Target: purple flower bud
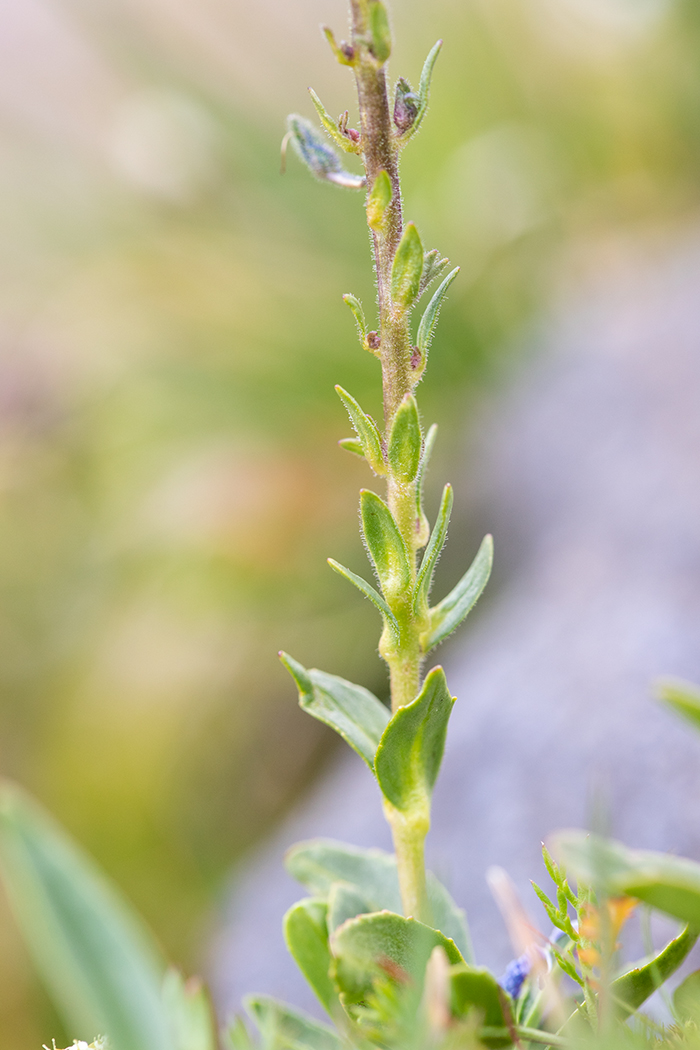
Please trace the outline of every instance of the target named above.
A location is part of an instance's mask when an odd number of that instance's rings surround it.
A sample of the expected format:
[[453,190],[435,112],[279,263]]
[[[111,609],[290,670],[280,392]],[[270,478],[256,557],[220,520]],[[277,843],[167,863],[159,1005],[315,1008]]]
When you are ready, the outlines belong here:
[[513,999],[517,999],[522,988],[523,984],[530,972],[531,966],[530,956],[526,953],[509,963],[503,975],[498,982]]
[[374,331],[370,331],[367,335],[367,344],[370,349],[374,350],[379,349],[381,341],[378,332]]
[[419,110],[419,97],[413,90],[408,81],[400,77],[396,86],[393,119],[396,127],[400,134],[403,134],[411,128],[415,121]]

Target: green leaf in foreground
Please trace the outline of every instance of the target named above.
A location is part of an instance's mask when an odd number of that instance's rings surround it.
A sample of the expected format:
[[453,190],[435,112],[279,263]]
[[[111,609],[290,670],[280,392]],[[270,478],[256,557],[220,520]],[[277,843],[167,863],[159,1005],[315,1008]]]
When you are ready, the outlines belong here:
[[[512,1024],[512,1014],[510,998],[499,985],[492,973],[486,969],[463,965],[452,967],[451,974],[451,1002],[453,1014],[457,1017],[465,1017],[472,1013],[476,1013],[484,1027],[501,1029]],[[512,1046],[512,1039],[506,1035],[483,1039],[484,1045],[494,1048]]]
[[172,1050],[161,990],[164,967],[154,941],[124,899],[93,862],[34,801],[16,786],[5,783],[0,791],[0,871],[13,910],[37,968],[55,1004],[73,1035],[91,1041],[98,1032],[109,1036],[111,1050]]
[[301,1011],[288,1006],[268,996],[249,996],[244,1000],[244,1005],[260,1030],[263,1047],[273,1050],[342,1050],[343,1044],[333,1029],[315,1020]]
[[424,253],[420,235],[414,223],[408,223],[405,228],[394,258],[391,277],[391,293],[394,304],[405,309],[410,308],[417,299],[419,294],[424,260]]
[[411,587],[411,577],[406,549],[403,539],[389,508],[381,498],[369,490],[362,490],[360,508],[363,531],[368,550],[373,562],[385,596],[388,601],[405,595]]
[[299,693],[299,704],[302,709],[318,720],[333,728],[365,761],[374,772],[374,756],[389,719],[389,712],[374,695],[366,689],[336,676],[314,669],[308,670],[287,654],[280,652],[280,659],[295,680]]
[[678,680],[668,680],[658,683],[658,692],[661,700],[696,728],[696,730],[700,729],[700,690],[697,686],[690,683]]
[[663,984],[674,974],[684,961],[698,940],[699,931],[688,926],[652,959],[622,975],[613,982],[610,990],[615,1002],[616,1011],[622,1021],[636,1010]]
[[417,406],[415,398],[408,394],[397,410],[392,423],[387,455],[388,461],[395,475],[405,483],[413,483],[418,473],[422,450],[422,436]]
[[173,1050],[217,1050],[218,1046],[217,1032],[210,999],[201,982],[197,979],[185,980],[177,970],[170,968],[166,974],[163,984],[163,999],[172,1035]]
[[285,915],[283,922],[284,937],[289,951],[322,1004],[332,1017],[337,1012],[339,1005],[337,992],[329,973],[332,961],[328,941],[328,906],[325,900],[318,898],[307,898],[292,906]]
[[430,623],[428,629],[421,637],[421,645],[424,653],[428,652],[452,633],[470,612],[483,592],[490,576],[493,559],[493,541],[491,535],[486,535],[472,564],[460,581],[446,597],[430,611]]
[[448,689],[443,669],[437,666],[427,675],[422,691],[413,703],[397,710],[385,730],[375,757],[375,772],[385,798],[397,809],[405,812],[426,807],[440,768],[449,718],[455,701]]
[[444,949],[451,964],[462,964],[464,960],[453,941],[437,931],[411,918],[383,911],[349,920],[335,931],[330,939],[331,951],[335,959],[334,976],[346,1002],[353,1003],[361,1002],[371,990],[373,981],[379,974],[393,976],[401,972],[420,987],[423,982],[427,963],[434,948],[439,946]]

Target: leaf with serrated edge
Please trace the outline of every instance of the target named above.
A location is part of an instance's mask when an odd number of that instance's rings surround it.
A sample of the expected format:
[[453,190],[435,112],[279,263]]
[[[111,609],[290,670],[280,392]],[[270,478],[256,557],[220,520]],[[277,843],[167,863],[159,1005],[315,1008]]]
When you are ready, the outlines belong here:
[[392,266],[391,283],[391,295],[394,303],[406,309],[413,305],[419,294],[424,258],[424,253],[420,235],[414,223],[408,223],[405,228],[396,252]]
[[370,600],[381,613],[393,634],[395,639],[399,640],[400,629],[395,616],[384,599],[371,584],[333,559],[328,558],[328,564],[333,570],[353,584],[360,590],[362,594]]
[[299,1010],[278,1001],[271,997],[259,995],[245,997],[244,1005],[261,1032],[263,1046],[277,1050],[343,1050],[343,1044],[334,1030]]
[[[391,912],[399,912],[402,907],[395,856],[378,849],[362,849],[326,839],[315,839],[297,844],[288,851],[285,861],[288,872],[310,892],[318,896],[327,897],[334,883],[340,881],[355,887],[362,898],[374,904],[376,910],[384,909]],[[446,889],[432,873],[427,873],[428,896],[436,928],[455,942],[465,960],[471,963],[473,955],[464,912],[456,904]]]
[[472,564],[455,588],[436,606],[430,612],[430,627],[421,637],[421,646],[424,654],[441,642],[453,632],[469,613],[483,592],[490,576],[493,559],[493,541],[491,535],[486,535]]
[[697,729],[700,729],[700,689],[691,683],[679,680],[665,680],[657,684],[658,693],[661,700]]
[[313,89],[309,88],[309,92],[322,125],[333,141],[345,151],[349,153],[359,153],[358,145],[341,133],[337,124],[326,110],[319,97]]
[[453,493],[452,486],[447,484],[444,489],[438,516],[422,559],[416,582],[414,602],[414,612],[419,613],[427,604],[435,568],[446,539],[453,501]]
[[336,676],[314,669],[306,669],[286,653],[280,653],[280,659],[295,680],[299,693],[299,703],[302,709],[318,720],[333,728],[365,761],[370,769],[374,770],[374,758],[381,736],[389,721],[389,713],[386,707],[367,689]]
[[442,40],[438,40],[429,53],[426,59],[422,70],[419,87],[419,105],[415,120],[411,127],[398,139],[402,145],[406,142],[418,131],[424,118],[428,106],[431,82],[433,69],[442,45]]
[[363,308],[359,299],[350,293],[343,294],[343,300],[352,312],[355,319],[361,341],[364,343],[367,335],[367,326]]
[[436,666],[427,676],[420,694],[412,703],[397,710],[385,730],[375,756],[375,772],[384,797],[397,809],[404,812],[427,807],[432,790],[438,774],[443,754],[448,721],[455,701],[448,689],[443,669]]
[[429,302],[422,317],[418,330],[416,340],[418,348],[422,351],[428,351],[438,320],[440,311],[450,285],[454,280],[461,269],[457,267],[451,271],[438,287]]
[[353,426],[363,447],[366,458],[374,471],[379,474],[385,473],[383,457],[379,432],[375,423],[361,408],[355,399],[340,386],[335,386],[336,390],[347,411]]
[[463,964],[464,960],[454,942],[437,931],[412,918],[383,911],[348,920],[333,933],[330,939],[331,952],[335,959],[334,976],[346,1002],[361,1002],[371,989],[373,980],[380,974],[387,975],[386,962],[402,971],[420,987],[423,981],[428,960],[435,946],[443,947],[451,965]]
[[115,886],[111,884],[94,863],[37,804],[19,788],[6,782],[0,792],[0,869],[9,900],[34,961],[58,1010],[76,1036],[91,1040],[97,1032],[109,1032],[111,1050],[170,1050],[170,1036],[160,988],[165,967],[152,937]]
[[328,905],[325,900],[317,898],[306,898],[291,907],[283,918],[283,931],[287,948],[320,1001],[331,1017],[336,1016],[339,1006],[338,995],[330,975],[330,969],[332,961],[328,939]]
[[363,534],[385,596],[388,600],[407,594],[412,584],[407,554],[403,539],[389,508],[379,496],[369,490],[362,490],[360,508]]
[[392,423],[387,454],[388,461],[395,475],[405,483],[412,483],[417,476],[422,452],[422,437],[417,405],[413,395],[407,395],[397,410]]

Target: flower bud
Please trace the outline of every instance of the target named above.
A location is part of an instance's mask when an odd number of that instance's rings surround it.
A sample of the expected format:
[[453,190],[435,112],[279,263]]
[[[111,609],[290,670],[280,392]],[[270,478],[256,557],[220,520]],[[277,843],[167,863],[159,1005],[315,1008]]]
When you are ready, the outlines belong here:
[[404,78],[399,78],[396,86],[393,119],[399,134],[403,134],[411,128],[415,122],[419,111],[420,101],[418,94],[414,92],[409,82]]

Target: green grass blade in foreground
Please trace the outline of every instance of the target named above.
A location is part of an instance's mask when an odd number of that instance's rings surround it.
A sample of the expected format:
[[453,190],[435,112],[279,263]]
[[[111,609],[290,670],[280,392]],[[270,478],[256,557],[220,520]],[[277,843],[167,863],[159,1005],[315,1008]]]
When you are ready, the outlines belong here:
[[328,563],[332,569],[357,587],[360,592],[372,602],[382,615],[385,623],[398,642],[400,630],[396,617],[384,599],[374,587],[362,578],[333,559],[329,558]]
[[493,541],[491,535],[486,535],[472,564],[455,588],[430,612],[430,627],[421,637],[421,645],[424,653],[428,652],[452,633],[469,613],[483,592],[490,576],[493,559]]
[[330,1027],[319,1022],[300,1011],[292,1008],[268,996],[248,996],[243,1003],[256,1023],[262,1036],[262,1046],[267,1050],[343,1050],[343,1044],[338,1036]]
[[11,905],[36,965],[57,1008],[74,1036],[90,1041],[100,1034],[109,1036],[111,1050],[172,1050],[161,990],[164,967],[153,939],[123,898],[92,861],[37,804],[16,786],[5,783],[0,790],[0,869]]
[[340,1007],[337,992],[329,974],[332,961],[328,941],[328,903],[322,898],[307,898],[292,906],[284,916],[283,927],[285,941],[292,956],[322,1004],[331,1016],[335,1015]]
[[374,695],[364,688],[336,676],[314,669],[307,670],[286,653],[280,653],[280,659],[294,679],[298,687],[300,707],[315,718],[333,728],[365,761],[374,772],[374,757],[380,740],[389,720],[389,712]]
[[195,980],[185,980],[177,970],[172,968],[167,972],[163,985],[163,1000],[172,1033],[173,1050],[217,1050],[218,1044],[216,1026],[210,999],[207,992],[200,982]]
[[632,850],[617,842],[577,829],[558,832],[552,839],[552,851],[559,855],[565,866],[585,884],[601,888],[612,895],[629,895],[696,928],[700,928],[700,864],[690,860],[654,851]]
[[657,683],[657,689],[660,699],[694,726],[696,730],[700,730],[700,688],[696,685],[680,680],[666,680]]
[[417,806],[422,808],[427,805],[438,774],[443,754],[448,722],[454,702],[448,688],[443,669],[437,666],[427,675],[422,691],[413,703],[398,709],[387,726],[375,755],[375,772],[384,796],[396,809],[406,812]]

